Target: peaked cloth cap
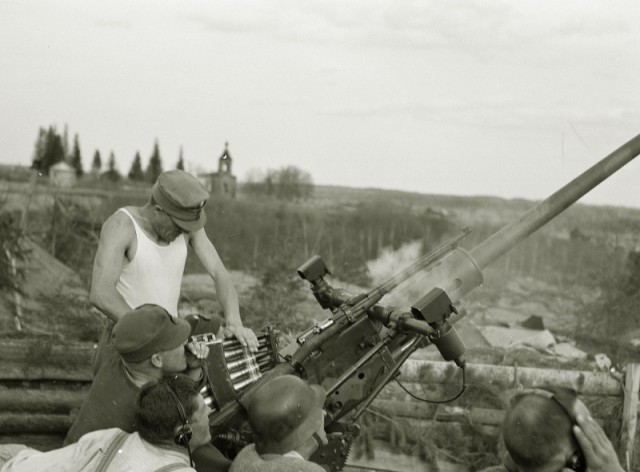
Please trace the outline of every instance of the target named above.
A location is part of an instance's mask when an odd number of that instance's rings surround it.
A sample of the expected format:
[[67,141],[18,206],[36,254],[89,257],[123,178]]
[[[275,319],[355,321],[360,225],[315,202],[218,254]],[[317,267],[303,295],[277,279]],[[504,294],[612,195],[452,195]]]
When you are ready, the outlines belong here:
[[189,323],[183,319],[171,316],[164,308],[156,305],[145,304],[123,315],[114,326],[111,339],[113,346],[125,362],[137,363],[150,358],[153,354],[174,349],[183,344],[190,337],[191,327]]
[[175,223],[179,227],[188,232],[196,231],[202,228],[206,222],[206,215],[203,209],[209,197],[209,193],[201,182],[191,174],[180,170],[170,170],[160,174],[152,189],[152,195],[153,199]]

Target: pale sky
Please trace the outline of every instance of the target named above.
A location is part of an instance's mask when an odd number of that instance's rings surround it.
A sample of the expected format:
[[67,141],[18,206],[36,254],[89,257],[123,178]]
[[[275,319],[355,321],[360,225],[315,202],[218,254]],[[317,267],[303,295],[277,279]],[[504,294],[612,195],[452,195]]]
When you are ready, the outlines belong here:
[[[310,173],[316,183],[358,187],[374,187],[431,193],[543,199],[640,132],[640,3],[636,0],[431,1],[427,0],[275,0],[253,1],[182,0],[122,1],[70,0],[0,0],[0,163],[30,163],[39,127],[56,126],[79,136],[85,170],[97,148],[105,161],[113,150],[120,172],[127,173],[137,150],[145,167],[157,138],[165,168],[174,168],[182,145],[188,169],[214,171],[226,140],[234,160],[234,173],[243,181],[249,172],[293,165]],[[581,200],[585,202],[639,207],[640,157]]]

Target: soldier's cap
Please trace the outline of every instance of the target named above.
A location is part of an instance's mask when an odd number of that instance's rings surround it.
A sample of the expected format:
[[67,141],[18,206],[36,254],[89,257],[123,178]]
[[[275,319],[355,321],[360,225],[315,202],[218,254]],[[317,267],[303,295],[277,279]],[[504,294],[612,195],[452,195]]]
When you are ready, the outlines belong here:
[[188,232],[196,231],[205,226],[206,220],[206,215],[203,209],[209,197],[209,193],[201,182],[191,174],[180,170],[170,170],[160,174],[152,189],[152,198],[174,222],[180,228]]
[[115,325],[111,337],[111,341],[114,347],[125,362],[138,363],[150,358],[153,354],[174,349],[183,344],[190,337],[191,327],[189,323],[183,319],[171,316],[165,309],[157,305],[146,304],[124,314]]
[[319,385],[313,385],[293,375],[281,375],[268,380],[254,391],[250,397],[246,406],[248,419],[252,429],[256,435],[256,450],[260,453],[268,453],[283,454],[294,449],[313,435],[323,423],[324,417],[322,410],[326,395],[326,391]]

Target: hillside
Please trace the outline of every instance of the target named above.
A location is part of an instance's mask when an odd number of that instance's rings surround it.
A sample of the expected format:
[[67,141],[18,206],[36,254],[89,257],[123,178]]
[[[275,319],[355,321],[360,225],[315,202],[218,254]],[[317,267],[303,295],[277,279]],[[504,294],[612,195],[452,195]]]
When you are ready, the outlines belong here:
[[[254,288],[268,277],[275,284],[287,282],[303,292],[305,284],[296,277],[296,268],[313,254],[322,255],[336,278],[354,286],[371,287],[375,278],[367,267],[387,253],[398,254],[406,244],[419,244],[413,255],[400,262],[397,255],[383,264],[398,270],[441,241],[469,226],[473,233],[461,242],[461,247],[471,249],[502,226],[515,220],[537,203],[523,200],[507,200],[494,197],[468,197],[422,194],[388,190],[317,186],[312,199],[294,202],[260,199],[240,193],[236,200],[211,200],[207,206],[208,220],[207,229],[227,266],[243,280],[253,280],[253,284],[243,284],[243,307],[250,312],[273,311],[275,306],[260,306],[264,303],[281,303],[279,310],[296,304],[285,300],[256,299]],[[637,248],[640,225],[640,209],[603,207],[576,204],[485,271],[485,283],[468,296],[472,314],[487,322],[504,323],[511,318],[514,322],[533,314],[543,316],[555,329],[570,330],[576,325],[580,313],[598,292],[591,281],[605,267],[612,272],[623,269],[628,252]],[[78,272],[87,286],[100,223],[115,209],[126,204],[143,204],[149,192],[140,188],[113,190],[84,188],[53,192],[46,186],[38,185],[31,198],[29,209],[30,232],[48,248],[56,248],[56,255]],[[0,189],[9,208],[21,208],[29,184],[0,182]],[[327,314],[319,311],[311,298],[311,305],[301,305],[301,320],[323,318]],[[199,263],[190,255],[186,273],[197,274],[203,271]],[[46,231],[54,220],[56,225],[53,239]],[[421,294],[417,291],[403,301],[409,304]],[[48,329],[48,323],[35,330]]]
[[[539,202],[522,199],[507,199],[489,196],[463,196],[428,194],[368,188],[362,189],[327,186],[318,186],[315,191],[313,204],[351,208],[358,202],[386,202],[393,201],[399,205],[409,207],[416,213],[432,210],[442,212],[445,216],[453,218],[462,226],[475,227],[501,227],[515,220]],[[582,204],[578,201],[552,221],[540,231],[567,239],[572,228],[580,228],[585,234],[600,239],[621,244],[634,249],[639,242],[638,231],[640,227],[640,208],[620,207]]]

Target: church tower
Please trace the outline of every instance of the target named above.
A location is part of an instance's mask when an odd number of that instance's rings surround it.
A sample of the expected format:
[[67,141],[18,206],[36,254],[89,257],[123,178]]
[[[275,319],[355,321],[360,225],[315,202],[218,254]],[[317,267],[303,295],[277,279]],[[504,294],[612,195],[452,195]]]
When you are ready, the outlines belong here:
[[211,185],[210,192],[212,196],[227,196],[233,198],[236,196],[237,179],[232,173],[232,158],[228,150],[228,142],[225,142],[225,147],[223,152],[218,159],[218,172],[211,174]]

